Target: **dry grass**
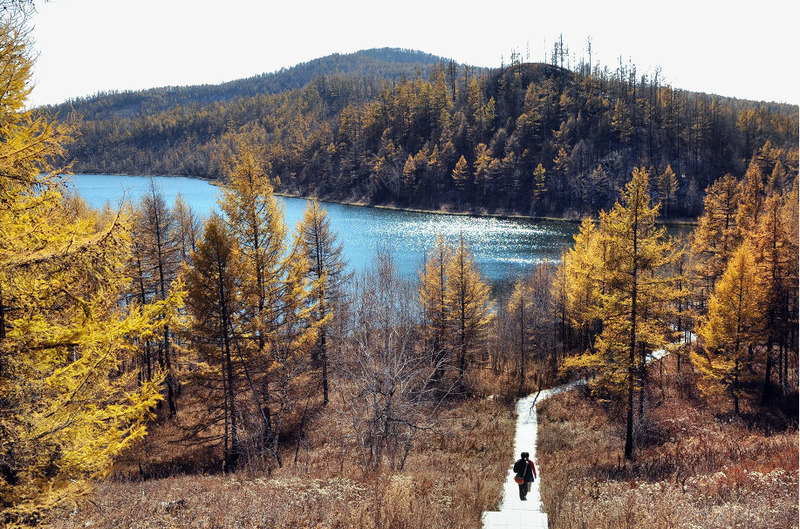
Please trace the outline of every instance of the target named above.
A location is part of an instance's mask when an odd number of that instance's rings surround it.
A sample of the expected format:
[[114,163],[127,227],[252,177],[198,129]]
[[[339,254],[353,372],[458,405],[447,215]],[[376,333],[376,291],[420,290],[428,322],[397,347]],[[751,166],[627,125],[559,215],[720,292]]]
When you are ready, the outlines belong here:
[[621,462],[625,428],[599,404],[574,391],[555,396],[541,404],[538,454],[542,475],[542,497],[552,528],[564,529],[604,527],[627,528],[785,528],[798,526],[798,434],[795,426],[777,433],[754,428],[741,418],[725,413],[727,402],[707,402],[699,399],[674,372],[674,364],[668,359],[664,379],[653,378],[646,423],[636,433],[637,448],[634,464]]
[[[477,398],[456,402],[443,413],[441,427],[419,440],[409,455],[402,471],[390,471],[386,466],[376,475],[364,475],[328,434],[326,414],[320,414],[308,427],[308,432],[294,465],[294,446],[287,446],[284,466],[269,473],[250,469],[231,474],[180,474],[158,479],[130,479],[133,460],[129,460],[115,478],[99,484],[91,496],[71,510],[55,513],[50,522],[56,529],[93,528],[157,528],[176,527],[211,528],[309,527],[322,528],[480,528],[482,511],[493,509],[498,505],[507,468],[512,455],[515,418],[511,406],[498,400]],[[169,465],[164,459],[170,439],[174,441],[177,435],[173,426],[164,426],[150,438],[147,452],[138,451],[143,460]],[[198,458],[203,450],[176,450],[173,445],[174,465],[170,468],[177,469]]]
[[[437,428],[417,439],[401,470],[390,470],[386,464],[376,473],[365,475],[351,446],[340,436],[332,408],[316,408],[302,436],[284,437],[283,467],[262,469],[252,464],[234,474],[221,474],[213,463],[220,457],[207,445],[187,446],[178,423],[166,422],[118,468],[115,475],[72,509],[53,513],[50,522],[55,529],[183,527],[204,528],[314,527],[319,528],[480,528],[482,512],[497,509],[513,446],[515,426],[511,394],[498,399],[485,397],[497,381],[479,377],[469,383],[476,398],[453,401],[440,415]],[[796,427],[766,434],[761,421],[747,421],[726,412],[727,401],[709,403],[697,397],[689,380],[676,376],[669,359],[663,377],[653,372],[645,424],[637,430],[636,463],[625,465],[622,460],[624,428],[613,412],[586,398],[577,390],[555,396],[541,404],[538,454],[544,504],[553,528],[721,528],[798,527],[798,437]],[[748,417],[756,417],[757,408],[749,408]]]

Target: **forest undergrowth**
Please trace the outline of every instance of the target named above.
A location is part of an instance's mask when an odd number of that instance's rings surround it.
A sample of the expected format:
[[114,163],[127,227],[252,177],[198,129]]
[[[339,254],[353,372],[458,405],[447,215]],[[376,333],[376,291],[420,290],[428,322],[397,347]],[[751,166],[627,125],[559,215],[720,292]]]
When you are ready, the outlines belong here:
[[552,529],[568,529],[592,527],[636,528],[700,528],[709,529],[798,527],[798,438],[796,407],[793,421],[767,413],[752,401],[738,416],[730,412],[730,399],[710,400],[699,397],[690,364],[684,362],[679,373],[675,357],[666,357],[661,366],[652,366],[644,421],[638,425],[635,460],[626,464],[621,449],[626,427],[602,401],[586,398],[582,389],[562,393],[543,402],[539,409],[538,463],[543,477],[541,488],[543,501]]
[[54,529],[92,528],[163,528],[167,527],[234,528],[312,527],[317,528],[480,528],[482,511],[495,509],[501,499],[503,480],[512,455],[515,420],[511,399],[477,396],[451,401],[435,429],[417,439],[401,470],[384,463],[378,470],[365,472],[338,436],[332,419],[338,401],[334,397],[326,408],[317,410],[299,444],[287,441],[281,454],[284,466],[245,465],[234,473],[223,473],[217,468],[204,468],[204,462],[220,460],[207,446],[178,442],[186,433],[180,422],[167,421],[154,428],[152,434],[129,457],[119,462],[113,474],[73,507],[55,512],[49,521]]

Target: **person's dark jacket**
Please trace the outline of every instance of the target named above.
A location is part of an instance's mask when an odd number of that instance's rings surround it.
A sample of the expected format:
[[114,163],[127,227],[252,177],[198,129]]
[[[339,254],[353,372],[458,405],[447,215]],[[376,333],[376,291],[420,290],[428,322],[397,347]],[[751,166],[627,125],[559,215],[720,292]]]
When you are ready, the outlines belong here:
[[525,482],[533,481],[534,477],[532,466],[528,460],[522,459],[518,459],[515,463],[513,467],[514,472],[523,476]]

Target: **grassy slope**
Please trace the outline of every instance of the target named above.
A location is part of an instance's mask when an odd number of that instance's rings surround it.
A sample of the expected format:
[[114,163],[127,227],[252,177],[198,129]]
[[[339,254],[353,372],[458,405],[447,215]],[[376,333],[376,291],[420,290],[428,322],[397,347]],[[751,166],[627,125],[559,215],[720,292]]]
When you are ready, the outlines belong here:
[[750,407],[740,418],[730,413],[730,400],[709,401],[696,394],[689,366],[684,362],[681,374],[677,374],[675,358],[666,358],[662,376],[655,365],[651,374],[649,403],[646,410],[646,423],[637,433],[636,463],[626,465],[621,462],[624,443],[624,424],[602,405],[587,398],[579,390],[561,394],[545,401],[540,408],[539,462],[543,476],[542,495],[552,528],[565,529],[592,527],[642,528],[770,528],[798,526],[798,435],[796,424],[780,432],[765,427],[769,422],[757,418],[762,410]]
[[[480,528],[482,511],[496,509],[512,455],[515,418],[509,399],[495,400],[477,398],[455,402],[442,416],[439,430],[419,438],[402,471],[391,471],[385,466],[380,474],[364,476],[347,447],[339,444],[328,413],[320,414],[309,425],[295,464],[295,444],[286,442],[283,468],[261,470],[253,467],[230,474],[200,470],[215,456],[206,447],[190,447],[178,441],[180,432],[174,423],[164,423],[91,495],[70,511],[57,512],[51,521],[56,529],[84,527],[249,527]],[[798,527],[798,436],[795,422],[788,428],[774,420],[755,419],[762,410],[749,405],[743,417],[732,416],[728,400],[708,401],[698,395],[687,363],[678,375],[674,358],[652,368],[645,425],[637,431],[636,463],[623,465],[624,426],[614,411],[585,397],[580,389],[554,396],[541,404],[538,454],[543,500],[553,528],[618,527],[675,528]]]
[[[106,528],[132,527],[143,528],[183,527],[204,528],[256,527],[375,528],[480,528],[482,511],[496,508],[512,455],[515,417],[510,403],[487,399],[473,399],[454,403],[445,413],[439,430],[420,438],[403,471],[391,472],[385,466],[380,474],[366,476],[338,446],[323,413],[316,424],[310,426],[296,465],[294,461],[294,446],[287,447],[284,467],[270,471],[251,469],[233,473],[177,474],[159,479],[131,479],[137,458],[151,470],[155,464],[170,465],[166,454],[171,452],[173,460],[179,459],[181,450],[174,442],[176,429],[168,424],[156,430],[147,443],[111,478],[100,484],[91,496],[78,504],[74,510],[55,513],[51,521],[56,529],[85,527]],[[183,464],[197,455],[183,454]]]

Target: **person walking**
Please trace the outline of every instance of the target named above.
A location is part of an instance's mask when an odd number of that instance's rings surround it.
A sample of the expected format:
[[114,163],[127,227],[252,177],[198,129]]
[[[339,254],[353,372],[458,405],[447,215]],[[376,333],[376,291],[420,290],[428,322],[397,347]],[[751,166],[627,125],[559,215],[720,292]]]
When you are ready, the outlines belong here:
[[521,452],[521,458],[514,463],[513,470],[518,478],[522,478],[517,481],[519,488],[520,499],[523,501],[527,500],[526,496],[531,489],[533,481],[536,479],[536,472],[534,464],[529,458],[529,452]]

